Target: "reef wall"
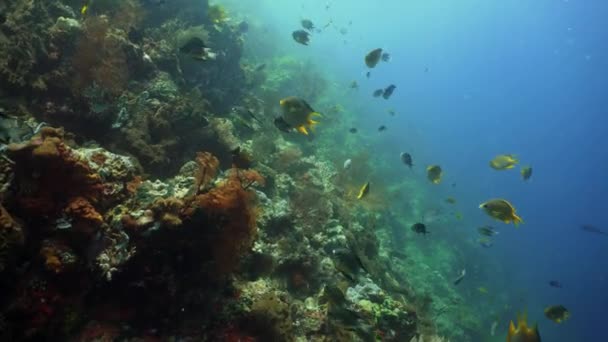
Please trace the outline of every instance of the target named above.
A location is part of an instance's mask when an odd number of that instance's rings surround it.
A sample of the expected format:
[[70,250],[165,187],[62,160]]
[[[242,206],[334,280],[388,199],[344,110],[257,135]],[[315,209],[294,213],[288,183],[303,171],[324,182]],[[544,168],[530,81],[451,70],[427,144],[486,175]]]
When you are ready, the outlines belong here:
[[0,171],[0,337],[4,340],[147,340],[266,341],[422,341],[421,334],[434,335],[425,302],[420,300],[402,275],[390,268],[390,260],[381,254],[374,217],[344,190],[336,165],[311,153],[303,138],[286,139],[270,122],[281,92],[289,88],[310,98],[320,97],[326,82],[308,66],[283,57],[270,62],[272,71],[242,61],[245,24],[220,6],[201,1],[90,1],[84,7],[81,1],[12,0],[0,4],[0,93],[2,148]]

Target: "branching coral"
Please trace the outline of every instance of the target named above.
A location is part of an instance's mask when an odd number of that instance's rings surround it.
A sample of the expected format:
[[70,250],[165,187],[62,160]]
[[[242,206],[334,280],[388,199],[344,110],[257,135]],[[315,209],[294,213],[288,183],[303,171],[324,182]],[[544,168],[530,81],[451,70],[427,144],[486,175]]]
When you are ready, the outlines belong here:
[[215,156],[210,153],[206,152],[198,152],[196,157],[196,161],[198,168],[195,175],[195,184],[196,188],[195,188],[197,195],[205,187],[217,176],[217,172],[219,167],[219,160]]
[[238,263],[240,256],[251,247],[257,230],[256,221],[257,212],[255,202],[255,193],[247,189],[255,183],[263,183],[263,178],[255,170],[240,170],[232,169],[228,177],[217,186],[206,193],[196,196],[193,203],[196,208],[202,209],[210,224],[214,225],[216,230],[212,247],[215,262],[218,272],[225,274],[234,270]]
[[102,91],[108,94],[107,96],[120,94],[126,86],[129,76],[129,69],[127,63],[127,57],[122,48],[124,42],[123,38],[118,35],[112,33],[110,29],[110,20],[107,16],[89,17],[85,22],[83,35],[79,40],[77,44],[76,51],[72,59],[72,63],[75,73],[73,88],[75,93],[80,93],[90,87],[100,86]]

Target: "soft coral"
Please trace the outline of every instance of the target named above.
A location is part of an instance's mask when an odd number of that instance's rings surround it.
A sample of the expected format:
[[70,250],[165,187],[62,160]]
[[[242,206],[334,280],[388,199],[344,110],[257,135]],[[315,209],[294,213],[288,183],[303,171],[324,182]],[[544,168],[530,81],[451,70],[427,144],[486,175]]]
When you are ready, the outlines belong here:
[[255,203],[255,193],[248,189],[253,183],[263,183],[263,177],[253,170],[243,170],[232,169],[227,179],[206,193],[196,196],[194,203],[197,207],[202,209],[210,222],[217,226],[217,231],[212,248],[215,262],[219,273],[230,273],[236,266],[240,256],[250,248],[257,231],[256,221],[257,211]]

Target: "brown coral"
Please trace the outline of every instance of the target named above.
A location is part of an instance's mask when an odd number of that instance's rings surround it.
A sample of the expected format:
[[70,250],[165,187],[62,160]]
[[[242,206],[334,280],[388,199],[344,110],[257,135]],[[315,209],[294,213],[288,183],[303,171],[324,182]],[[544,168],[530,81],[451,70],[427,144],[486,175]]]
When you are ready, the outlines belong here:
[[94,206],[86,198],[79,196],[69,200],[64,212],[69,217],[73,220],[72,225],[79,231],[91,233],[97,230],[97,228],[103,224],[103,219],[102,215],[98,213]]
[[[8,152],[11,159],[15,161],[14,170],[16,183],[18,188],[17,202],[20,209],[30,216],[47,217],[59,216],[65,212],[89,223],[99,224],[101,218],[93,206],[97,201],[103,197],[104,187],[98,174],[93,171],[86,161],[80,159],[63,140],[63,130],[48,127],[44,127],[39,134],[31,138],[30,142],[8,145]],[[82,216],[82,210],[86,210],[86,215]]]
[[154,213],[154,217],[164,226],[171,228],[178,227],[182,225],[182,221],[180,217],[180,212],[184,206],[184,202],[182,200],[175,198],[161,198],[156,200],[153,204],[151,209]]
[[72,63],[76,77],[74,79],[73,89],[75,93],[80,93],[88,87],[95,85],[101,87],[103,91],[115,95],[120,94],[125,88],[129,78],[129,70],[127,64],[127,57],[121,46],[122,46],[121,37],[112,33],[110,29],[110,19],[106,16],[94,16],[86,19],[84,25],[84,33],[77,43],[76,52],[72,59]]
[[256,223],[257,211],[255,204],[255,194],[247,189],[254,182],[262,182],[263,178],[254,170],[238,171],[229,172],[229,177],[218,186],[203,194],[196,197],[194,203],[197,208],[201,208],[210,221],[218,227],[213,246],[213,253],[218,272],[223,273],[228,273],[234,270],[240,258],[251,246],[257,231]]
[[212,180],[217,176],[217,172],[219,167],[219,160],[215,156],[208,152],[198,152],[196,158],[196,162],[198,166],[197,171],[195,175],[196,183],[196,192],[197,194]]

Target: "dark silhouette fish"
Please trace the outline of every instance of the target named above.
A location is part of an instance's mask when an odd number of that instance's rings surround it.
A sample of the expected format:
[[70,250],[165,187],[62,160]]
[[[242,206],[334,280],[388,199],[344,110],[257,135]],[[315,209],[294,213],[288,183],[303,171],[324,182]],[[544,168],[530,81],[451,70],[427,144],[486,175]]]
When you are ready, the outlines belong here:
[[551,280],[550,282],[549,280],[549,285],[552,287],[558,288],[562,288],[563,287],[561,283],[560,282],[555,280]]
[[594,226],[586,224],[585,224],[581,226],[581,228],[582,230],[587,232],[592,233],[603,235],[608,235],[608,233]]

